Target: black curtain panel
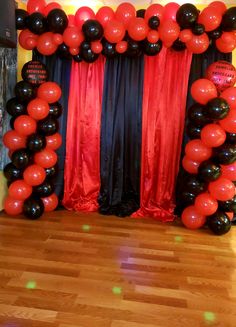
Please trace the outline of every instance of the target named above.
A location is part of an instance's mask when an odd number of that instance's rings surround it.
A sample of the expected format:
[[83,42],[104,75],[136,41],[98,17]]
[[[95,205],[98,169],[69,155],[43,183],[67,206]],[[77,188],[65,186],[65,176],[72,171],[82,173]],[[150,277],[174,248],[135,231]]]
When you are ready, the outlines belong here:
[[141,146],[142,122],[142,102],[144,62],[143,56],[136,58],[129,58],[120,56],[113,59],[107,59],[105,71],[102,112],[101,135],[101,185],[99,199],[100,213],[107,215],[116,215],[122,217],[129,215],[136,211],[139,207],[140,199],[140,178]]
[[55,82],[59,84],[62,90],[62,96],[59,102],[60,102],[63,108],[63,112],[61,118],[60,116],[59,121],[60,127],[59,132],[62,136],[62,146],[56,151],[58,155],[58,167],[59,169],[57,177],[55,181],[55,193],[58,195],[59,199],[63,199],[64,183],[64,166],[66,150],[66,136],[67,120],[68,106],[69,92],[70,80],[71,64],[71,60],[61,59],[55,54],[47,57],[42,55],[37,52],[33,53],[33,60],[38,60],[42,62],[46,65],[49,72],[49,80]]

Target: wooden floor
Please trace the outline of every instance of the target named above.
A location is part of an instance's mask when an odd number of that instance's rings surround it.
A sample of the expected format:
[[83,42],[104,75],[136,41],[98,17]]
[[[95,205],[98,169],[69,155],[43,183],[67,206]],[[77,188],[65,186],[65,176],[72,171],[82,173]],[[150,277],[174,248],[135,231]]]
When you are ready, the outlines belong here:
[[79,214],[63,211],[58,211],[44,216],[41,220],[33,221],[0,215],[0,327],[11,327],[159,327],[236,326],[236,227],[232,228],[230,233],[222,237],[213,236],[208,230],[190,231],[176,224],[163,224],[147,219],[139,220],[100,216],[96,214]]

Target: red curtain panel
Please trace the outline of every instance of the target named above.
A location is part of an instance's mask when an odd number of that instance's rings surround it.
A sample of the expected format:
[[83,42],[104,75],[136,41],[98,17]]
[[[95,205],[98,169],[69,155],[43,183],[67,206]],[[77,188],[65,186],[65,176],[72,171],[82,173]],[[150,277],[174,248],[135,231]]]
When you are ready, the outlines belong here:
[[145,70],[144,83],[143,108],[142,121],[142,147],[141,180],[141,201],[140,208],[137,212],[133,214],[133,217],[141,217],[150,216],[162,221],[172,221],[174,217],[175,200],[174,200],[176,180],[178,172],[185,117],[185,110],[188,84],[192,55],[189,51],[179,52],[164,48],[159,55],[152,57],[145,57],[144,72]]
[[105,61],[103,55],[95,62],[90,64],[83,62],[78,64],[73,62],[72,66],[71,77],[70,91],[68,109],[67,134],[66,141],[66,152],[64,180],[64,195],[63,204],[68,210],[85,211],[96,211],[98,207],[97,199],[100,187],[100,137],[101,115],[102,100],[104,73],[104,65]]

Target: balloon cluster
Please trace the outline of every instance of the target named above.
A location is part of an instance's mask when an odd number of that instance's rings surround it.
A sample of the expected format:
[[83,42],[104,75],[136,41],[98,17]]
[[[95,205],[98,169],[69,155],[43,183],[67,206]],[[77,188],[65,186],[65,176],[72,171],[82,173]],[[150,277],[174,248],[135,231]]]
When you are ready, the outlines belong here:
[[192,4],[188,3],[181,6],[173,2],[163,6],[159,4],[152,4],[145,10],[136,11],[134,6],[130,3],[121,3],[114,12],[111,8],[106,6],[99,9],[96,14],[88,7],[82,7],[77,10],[76,14],[67,16],[58,3],[54,2],[47,5],[45,0],[28,0],[27,11],[16,9],[16,28],[22,30],[19,37],[19,42],[22,47],[29,50],[37,49],[43,55],[51,55],[56,52],[60,57],[69,59],[73,57],[76,62],[86,61],[91,63],[97,59],[100,53],[109,58],[122,54],[132,57],[138,56],[143,53],[150,56],[158,54],[164,46],[179,51],[186,49],[197,54],[205,52],[212,41],[221,52],[232,52],[236,47],[236,6],[228,9],[222,1],[214,1],[201,12]]
[[199,79],[194,82],[191,87],[191,94],[193,99],[197,102],[190,107],[188,111],[188,117],[187,134],[191,140],[186,144],[185,151],[185,155],[182,162],[183,167],[188,174],[184,183],[181,195],[182,204],[185,208],[182,213],[182,220],[185,226],[192,229],[198,228],[202,226],[207,222],[208,226],[215,234],[220,235],[229,231],[231,225],[230,220],[236,212],[236,196],[234,183],[236,182],[236,87],[233,87],[236,81],[236,70],[234,66],[227,62],[223,61],[218,61],[209,66],[206,72],[206,78]]
[[6,105],[6,110],[12,117],[10,123],[12,129],[5,133],[3,140],[4,145],[9,149],[9,155],[11,162],[4,167],[4,174],[8,182],[9,191],[4,203],[4,207],[7,214],[12,215],[17,215],[23,213],[27,217],[31,219],[38,219],[44,212],[55,210],[58,204],[58,199],[54,191],[54,185],[53,180],[57,173],[57,155],[55,151],[61,146],[62,140],[61,136],[58,132],[59,125],[57,120],[60,116],[62,112],[62,108],[58,101],[61,96],[61,89],[56,83],[47,81],[48,75],[46,68],[40,61],[30,61],[23,66],[22,73],[23,80],[17,83],[15,87],[15,97],[9,100]]

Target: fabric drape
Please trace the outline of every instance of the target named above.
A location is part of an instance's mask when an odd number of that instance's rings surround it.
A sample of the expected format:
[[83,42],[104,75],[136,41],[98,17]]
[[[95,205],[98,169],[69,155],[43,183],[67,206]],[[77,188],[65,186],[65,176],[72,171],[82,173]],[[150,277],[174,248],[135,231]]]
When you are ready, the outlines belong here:
[[144,62],[143,56],[136,58],[129,58],[120,56],[113,59],[108,59],[106,63],[103,98],[102,113],[101,144],[101,187],[99,197],[100,213],[108,215],[126,216],[131,214],[139,208],[140,186],[141,140],[142,116],[142,99]]
[[141,203],[140,208],[132,217],[142,217],[149,216],[162,221],[171,221],[175,218],[173,214],[175,205],[174,201],[176,180],[178,172],[184,126],[187,89],[192,55],[188,51],[180,52],[176,52],[170,49],[163,48],[160,54],[154,57],[145,57],[144,98],[143,97],[142,132],[142,161],[141,184]]
[[104,59],[101,55],[98,60],[91,64],[83,62],[78,64],[73,61],[71,75],[68,114],[66,144],[66,151],[64,196],[63,203],[66,208],[70,210],[83,211],[93,211],[97,210],[98,206],[97,200],[100,187],[100,136],[101,116],[104,70]]

